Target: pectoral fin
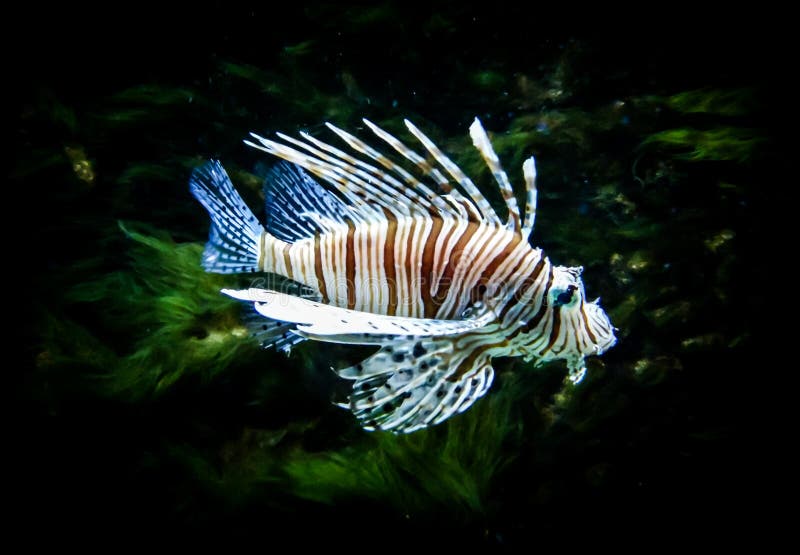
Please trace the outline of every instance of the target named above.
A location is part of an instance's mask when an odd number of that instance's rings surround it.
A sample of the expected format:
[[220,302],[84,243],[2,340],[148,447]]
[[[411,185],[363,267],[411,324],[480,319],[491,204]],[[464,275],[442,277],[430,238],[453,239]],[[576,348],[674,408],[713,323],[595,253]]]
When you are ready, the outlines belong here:
[[341,377],[354,381],[350,402],[340,405],[351,410],[365,429],[406,433],[440,423],[453,415],[464,411],[486,392],[493,381],[494,373],[491,363],[491,351],[505,341],[496,335],[497,326],[495,313],[479,305],[461,320],[421,319],[379,315],[340,308],[270,290],[254,289],[222,291],[229,296],[253,303],[256,311],[269,321],[289,326],[293,335],[324,341],[355,344],[379,344],[381,349],[361,363],[336,371]]
[[408,433],[442,422],[451,416],[467,409],[490,388],[494,375],[489,356],[479,343],[473,350],[454,350],[456,338],[437,339],[399,342],[384,346],[381,350],[361,363],[338,372],[341,377],[354,380],[353,390],[348,403],[340,405],[351,410],[365,429]]
[[356,344],[384,344],[399,338],[418,337],[439,337],[460,335],[484,327],[496,319],[494,313],[486,309],[475,311],[473,315],[460,320],[424,319],[381,315],[365,312],[350,310],[270,290],[252,288],[247,290],[233,290],[223,289],[222,292],[236,299],[253,302],[256,310],[265,317],[274,320],[295,324],[297,333],[308,338],[329,342]]

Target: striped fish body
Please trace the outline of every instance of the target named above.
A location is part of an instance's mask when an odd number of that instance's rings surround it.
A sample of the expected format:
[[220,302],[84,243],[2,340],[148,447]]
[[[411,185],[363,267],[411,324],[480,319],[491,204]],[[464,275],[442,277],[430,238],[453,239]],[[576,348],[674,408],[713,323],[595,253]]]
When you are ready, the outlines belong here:
[[580,269],[556,266],[529,244],[536,204],[535,167],[532,157],[522,166],[527,188],[525,216],[521,218],[515,197],[481,124],[476,118],[469,132],[499,185],[509,213],[503,222],[467,176],[412,124],[406,125],[442,170],[366,119],[364,124],[420,171],[423,181],[354,136],[328,124],[356,154],[345,152],[302,133],[302,141],[280,134],[281,143],[253,135],[257,142],[246,143],[284,159],[265,179],[266,226],[262,226],[235,191],[221,164],[212,162],[194,172],[190,185],[195,197],[208,209],[213,224],[202,262],[208,271],[226,273],[257,271],[281,275],[307,288],[307,298],[279,291],[260,289],[222,292],[252,304],[259,318],[250,322],[261,344],[286,349],[305,339],[381,346],[379,351],[361,363],[337,372],[355,384],[347,405],[365,428],[409,432],[439,423],[470,406],[487,391],[495,375],[490,361],[496,356],[523,356],[538,363],[564,358],[575,382],[583,376],[585,356],[601,353],[615,343],[612,325],[597,302],[586,302]]
[[342,225],[332,231],[290,244],[270,237],[265,238],[260,270],[279,274],[318,290],[323,302],[348,309],[392,316],[423,318],[454,319],[475,302],[485,300],[504,287],[516,290],[519,282],[531,277],[522,268],[533,270],[542,258],[541,251],[532,248],[516,234],[502,226],[458,219],[445,219],[419,216],[403,218],[388,218],[383,222]]

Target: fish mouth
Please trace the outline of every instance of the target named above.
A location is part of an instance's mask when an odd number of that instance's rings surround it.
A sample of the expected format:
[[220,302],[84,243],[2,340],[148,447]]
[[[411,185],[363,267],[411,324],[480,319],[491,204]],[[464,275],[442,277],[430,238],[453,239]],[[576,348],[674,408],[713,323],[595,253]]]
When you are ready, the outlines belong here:
[[615,329],[606,313],[599,305],[597,301],[587,305],[586,316],[588,327],[595,339],[594,345],[595,354],[599,355],[616,345],[617,339],[614,333]]

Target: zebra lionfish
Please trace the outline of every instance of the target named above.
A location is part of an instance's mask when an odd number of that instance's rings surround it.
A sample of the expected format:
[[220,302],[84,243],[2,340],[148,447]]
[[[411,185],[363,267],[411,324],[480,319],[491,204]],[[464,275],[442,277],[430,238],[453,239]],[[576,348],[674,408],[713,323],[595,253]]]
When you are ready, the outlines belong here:
[[509,216],[503,222],[472,181],[425,135],[407,119],[404,124],[429,154],[427,159],[365,118],[365,126],[419,171],[417,176],[350,133],[326,124],[352,151],[346,152],[303,132],[300,139],[278,133],[276,141],[254,135],[245,144],[283,159],[265,179],[266,225],[262,226],[235,190],[220,162],[212,161],[193,171],[190,190],[211,215],[212,225],[202,262],[206,271],[219,273],[268,272],[300,283],[310,294],[294,294],[268,289],[222,290],[227,296],[252,303],[260,318],[250,328],[263,345],[285,350],[306,339],[381,347],[376,353],[360,363],[336,372],[355,383],[345,406],[351,410],[365,429],[410,432],[435,424],[467,409],[488,390],[493,380],[492,357],[522,356],[539,364],[556,359],[566,360],[571,380],[578,382],[585,372],[584,356],[601,354],[615,343],[614,329],[598,301],[586,302],[580,267],[554,266],[541,250],[528,244],[536,213],[536,170],[533,156],[522,165],[527,192],[523,219],[510,183],[478,118],[470,125],[471,138],[497,182]]

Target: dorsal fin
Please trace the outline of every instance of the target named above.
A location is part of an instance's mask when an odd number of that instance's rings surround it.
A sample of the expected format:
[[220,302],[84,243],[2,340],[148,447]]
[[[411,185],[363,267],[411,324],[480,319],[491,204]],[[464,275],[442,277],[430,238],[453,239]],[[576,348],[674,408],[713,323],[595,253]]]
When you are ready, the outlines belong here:
[[[406,182],[405,187],[390,176],[368,164],[357,162],[361,165],[371,167],[379,175],[383,176],[392,183],[414,202],[420,202],[428,209],[435,207],[440,213],[454,215],[451,208],[435,193],[403,168],[359,139],[330,123],[326,123],[327,127],[333,131],[352,148],[377,162],[387,170],[394,173]],[[342,155],[348,156],[337,149],[328,147]]]
[[400,182],[374,167],[349,157],[345,157],[337,154],[345,154],[319,141],[312,141],[316,146],[279,134],[280,138],[303,149],[310,154],[278,142],[250,133],[260,144],[244,141],[248,145],[293,162],[309,171],[332,186],[351,204],[351,211],[362,219],[372,221],[383,219],[385,210],[399,217],[414,214],[428,214],[435,209],[432,203],[405,187]]
[[[365,118],[361,121],[368,126],[373,133],[388,144],[406,159],[415,164],[422,174],[432,179],[441,191],[445,193],[441,199],[449,204],[449,209],[455,211],[459,217],[468,218],[469,214],[466,207],[471,205],[467,199],[456,189],[450,183],[440,170],[434,167],[425,159],[396,138],[370,121]],[[431,191],[420,182],[420,188],[425,187],[425,191]]]
[[440,165],[454,178],[467,194],[474,204],[476,209],[482,218],[486,221],[493,224],[502,225],[502,223],[494,210],[469,177],[453,162],[423,133],[406,118],[404,122],[409,131],[417,138]]
[[535,160],[532,156],[523,163],[523,172],[526,185],[526,206],[524,220],[521,231],[523,238],[528,239],[533,229],[535,221],[537,201],[537,194],[536,179],[537,173]]
[[317,183],[301,167],[283,160],[270,171],[265,180],[264,189],[266,212],[266,230],[281,240],[289,242],[332,231],[333,226],[346,225],[347,219],[352,219],[350,208],[340,199]]
[[[535,165],[532,158],[525,163],[524,174],[527,190],[524,221],[510,182],[500,163],[482,126],[476,117],[470,129],[470,135],[499,186],[508,211],[508,221],[504,223],[471,179],[424,134],[408,120],[404,120],[409,131],[422,145],[430,156],[427,160],[380,127],[365,119],[364,124],[380,139],[416,167],[421,176],[417,177],[388,157],[353,135],[329,123],[325,124],[353,150],[351,154],[302,132],[300,140],[278,132],[280,142],[251,133],[256,142],[245,140],[248,145],[297,164],[332,187],[349,208],[348,218],[354,221],[377,221],[392,215],[397,218],[419,214],[476,221],[507,227],[527,239],[533,227],[536,203]],[[446,173],[455,181],[455,186],[449,182]],[[364,160],[357,155],[365,157],[377,165]]]
[[517,201],[507,175],[500,164],[499,159],[494,151],[488,136],[479,119],[476,117],[469,129],[473,144],[479,151],[494,177],[499,187],[508,211],[508,218],[507,227],[517,233],[521,233],[521,226],[520,215]]

